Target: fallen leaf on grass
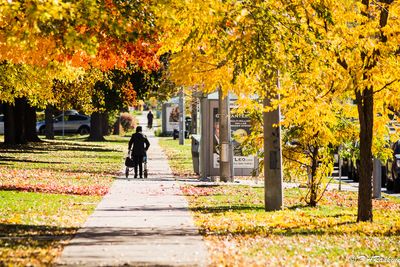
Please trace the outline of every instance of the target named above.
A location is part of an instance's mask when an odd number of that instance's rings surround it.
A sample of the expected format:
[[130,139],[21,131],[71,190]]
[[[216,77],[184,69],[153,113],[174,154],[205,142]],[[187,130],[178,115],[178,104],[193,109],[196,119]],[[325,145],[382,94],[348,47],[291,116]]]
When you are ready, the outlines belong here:
[[20,185],[12,184],[0,184],[0,190],[14,190],[28,192],[39,192],[43,193],[64,194],[83,195],[98,196],[102,196],[108,193],[108,187],[104,186],[95,185],[89,186],[78,186],[72,185],[68,186],[64,186],[56,184],[18,184]]

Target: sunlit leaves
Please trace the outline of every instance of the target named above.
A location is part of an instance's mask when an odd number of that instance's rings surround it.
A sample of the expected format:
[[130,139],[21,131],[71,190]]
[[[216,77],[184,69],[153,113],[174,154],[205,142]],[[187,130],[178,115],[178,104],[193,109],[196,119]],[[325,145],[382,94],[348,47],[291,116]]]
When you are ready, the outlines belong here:
[[0,225],[1,238],[0,243],[0,262],[7,266],[45,266],[52,265],[55,259],[61,252],[64,245],[77,231],[94,209],[101,198],[108,190],[122,164],[121,155],[125,144],[129,140],[120,137],[118,142],[96,143],[91,143],[67,141],[57,141],[37,143],[20,147],[2,147],[0,157]]
[[[16,69],[29,69],[29,73],[2,73],[5,77],[0,82],[1,101],[12,103],[15,97],[25,97],[29,100],[31,105],[43,107],[49,104],[65,109],[73,103],[62,99],[62,95],[78,96],[78,106],[87,111],[94,108],[90,106],[93,84],[99,80],[99,76],[92,75],[94,68],[105,72],[116,68],[125,69],[130,64],[143,71],[153,71],[158,69],[160,64],[156,54],[159,47],[154,15],[151,1],[98,1],[94,0],[82,1],[3,1],[0,5],[0,62]],[[56,90],[52,90],[54,80],[67,84],[81,86],[81,93],[74,90],[57,90],[61,87],[56,83]],[[89,72],[83,75],[83,71]]]
[[302,193],[302,189],[293,188],[285,190],[285,207],[284,211],[265,212],[263,208],[263,188],[233,185],[227,186],[222,185],[212,186],[203,185],[199,186],[185,185],[182,189],[187,197],[196,222],[208,245],[211,258],[212,265],[233,266],[258,266],[275,265],[279,266],[294,265],[346,265],[353,258],[364,255],[370,257],[379,255],[384,258],[396,258],[399,251],[396,245],[399,240],[398,235],[400,228],[398,213],[400,206],[399,201],[391,198],[386,200],[375,200],[373,204],[376,211],[376,221],[372,223],[354,223],[357,204],[357,195],[353,192],[327,191],[326,198],[321,201],[321,206],[316,208],[309,208],[298,204],[298,198]]
[[[1,45],[6,48],[19,49],[22,54],[14,55],[15,60],[20,57],[16,63],[25,63],[22,56],[26,55],[30,58],[37,58],[37,62],[44,61],[50,62],[53,58],[58,60],[58,56],[68,54],[72,55],[77,51],[83,51],[90,56],[95,56],[99,58],[104,58],[103,53],[99,53],[98,49],[107,45],[110,39],[118,42],[117,51],[121,44],[125,45],[144,37],[151,39],[154,34],[154,18],[149,7],[149,2],[130,1],[125,3],[110,1],[97,1],[92,0],[71,2],[59,1],[13,1],[1,4],[2,28],[0,35]],[[47,41],[53,45],[48,46],[43,45]]]

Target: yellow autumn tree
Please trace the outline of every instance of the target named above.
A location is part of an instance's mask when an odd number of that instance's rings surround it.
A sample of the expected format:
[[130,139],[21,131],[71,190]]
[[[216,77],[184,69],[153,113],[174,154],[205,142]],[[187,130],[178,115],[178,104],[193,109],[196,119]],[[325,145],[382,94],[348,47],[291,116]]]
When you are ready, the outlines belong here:
[[372,221],[372,187],[371,183],[372,169],[371,156],[380,154],[385,144],[384,138],[389,119],[388,112],[388,106],[398,110],[398,97],[399,65],[398,61],[399,41],[399,22],[398,17],[400,10],[399,2],[392,1],[371,1],[367,0],[357,1],[317,1],[311,5],[303,7],[303,13],[309,29],[308,37],[315,45],[315,49],[322,51],[330,67],[326,72],[335,77],[343,84],[339,89],[348,94],[355,100],[358,112],[360,149],[360,174],[358,208],[358,221]]
[[[389,111],[386,107],[398,107],[398,100],[396,87],[398,79],[399,7],[399,3],[385,0],[377,1],[360,0],[344,1],[319,0],[321,1],[195,1],[173,2],[163,8],[161,17],[170,19],[166,23],[169,34],[165,38],[166,48],[175,53],[171,77],[179,83],[188,85],[203,84],[206,91],[221,86],[226,90],[230,88],[237,92],[252,92],[256,89],[262,97],[266,93],[276,93],[273,74],[279,69],[284,77],[289,76],[290,82],[282,87],[279,91],[283,96],[281,101],[272,104],[273,108],[279,103],[292,108],[296,102],[315,103],[304,110],[320,110],[311,118],[316,120],[326,113],[326,108],[329,103],[348,103],[355,99],[359,118],[361,171],[358,221],[372,220],[371,187],[371,163],[372,151],[382,155]],[[324,132],[308,124],[307,129],[315,129],[309,133]],[[329,101],[322,101],[321,95],[326,95]],[[328,130],[321,141],[330,136]],[[295,88],[300,88],[301,95],[297,95]],[[291,98],[291,89],[296,93]]]
[[[277,93],[281,95],[281,101],[272,101],[269,111],[275,109],[278,105],[282,106],[285,117],[282,125],[289,129],[297,129],[286,133],[295,133],[302,155],[309,155],[302,163],[298,157],[287,156],[301,165],[310,166],[311,180],[320,180],[331,172],[332,153],[327,148],[337,142],[335,131],[338,118],[333,109],[328,108],[335,97],[323,95],[332,87],[338,87],[340,83],[332,83],[334,78],[324,74],[325,63],[321,58],[321,54],[313,52],[313,43],[307,38],[300,11],[300,2],[268,1],[243,2],[229,1],[225,2],[215,1],[200,2],[192,1],[190,5],[176,7],[179,3],[173,5],[173,10],[166,11],[168,15],[173,14],[172,25],[177,27],[173,36],[166,36],[167,49],[174,49],[175,55],[172,65],[171,78],[179,84],[189,85],[202,84],[207,93],[221,86],[225,91],[232,90],[239,95],[250,95],[256,92],[260,97],[276,98]],[[312,182],[310,186],[311,192],[307,201],[312,205],[316,205],[317,195],[322,193],[317,182]],[[281,80],[285,82],[279,90],[275,87],[276,74],[278,70],[282,73]],[[318,163],[323,158],[326,164],[317,170]],[[256,107],[258,105],[247,105],[243,102],[241,106]],[[314,116],[309,117],[310,111],[315,112]],[[258,142],[259,149],[262,150],[262,143]],[[254,139],[261,140],[256,135]]]

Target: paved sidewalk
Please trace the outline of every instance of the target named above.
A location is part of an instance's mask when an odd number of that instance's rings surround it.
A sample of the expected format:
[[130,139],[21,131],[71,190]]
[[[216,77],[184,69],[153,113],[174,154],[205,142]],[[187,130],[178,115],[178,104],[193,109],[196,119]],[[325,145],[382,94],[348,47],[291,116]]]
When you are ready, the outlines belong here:
[[[110,191],[99,204],[96,209],[76,236],[65,248],[61,256],[55,264],[73,266],[207,266],[207,249],[193,222],[188,210],[188,205],[180,190],[179,185],[173,178],[165,156],[158,145],[157,138],[147,131],[151,145],[148,154],[149,178],[145,180],[139,179],[132,179],[126,180],[123,173],[114,183]],[[145,126],[143,116],[140,121],[141,126]]]

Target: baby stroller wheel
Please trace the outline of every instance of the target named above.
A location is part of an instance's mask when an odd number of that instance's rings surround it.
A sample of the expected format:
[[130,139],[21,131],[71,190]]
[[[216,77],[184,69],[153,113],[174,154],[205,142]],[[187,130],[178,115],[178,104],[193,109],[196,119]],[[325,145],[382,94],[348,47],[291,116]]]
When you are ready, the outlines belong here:
[[128,179],[129,173],[129,169],[127,166],[125,172],[126,179]]
[[148,172],[146,168],[143,172],[144,172],[144,178],[148,178]]

